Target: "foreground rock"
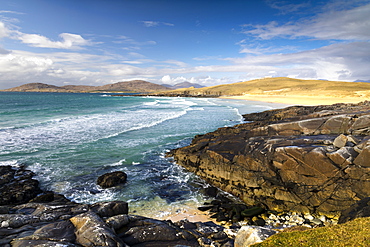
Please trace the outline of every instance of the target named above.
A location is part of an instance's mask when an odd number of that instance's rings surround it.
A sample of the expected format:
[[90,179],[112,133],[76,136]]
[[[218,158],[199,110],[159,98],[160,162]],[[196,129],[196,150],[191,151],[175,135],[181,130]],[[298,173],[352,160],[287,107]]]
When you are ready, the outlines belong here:
[[127,174],[121,171],[114,171],[116,172],[107,173],[102,175],[98,177],[97,182],[97,184],[101,186],[103,188],[108,188],[117,186],[123,184],[127,181]]
[[17,204],[26,202],[33,198],[38,194],[42,192],[39,188],[39,182],[31,178],[35,175],[31,171],[23,169],[25,167],[20,167],[16,168],[11,166],[0,166],[0,205]]
[[[227,229],[212,222],[200,223],[202,222],[192,223],[185,220],[177,222],[157,220],[128,214],[128,203],[121,201],[101,202],[93,204],[80,204],[72,202],[63,196],[49,192],[42,192],[36,185],[35,190],[43,193],[39,195],[31,194],[27,196],[21,196],[22,200],[6,199],[8,194],[3,188],[9,188],[4,182],[0,187],[1,191],[0,198],[3,198],[3,204],[0,208],[0,246],[8,247],[53,246],[107,246],[112,247],[135,246],[224,246],[233,246],[233,236],[229,236]],[[7,183],[12,184],[19,182],[18,191],[12,190],[16,194],[23,195],[29,192],[28,183],[36,184],[32,178],[32,173],[22,168],[3,166],[0,171],[0,178]],[[14,174],[22,175],[23,180],[19,181]]]
[[173,156],[176,162],[203,178],[211,184],[240,198],[249,205],[259,206],[272,210],[326,215],[332,217],[338,217],[341,211],[347,208],[355,202],[369,196],[370,186],[370,101],[357,104],[339,104],[328,106],[301,107],[297,106],[246,115],[245,119],[252,122],[227,128],[221,128],[211,133],[195,137],[189,146],[170,151],[169,156]]

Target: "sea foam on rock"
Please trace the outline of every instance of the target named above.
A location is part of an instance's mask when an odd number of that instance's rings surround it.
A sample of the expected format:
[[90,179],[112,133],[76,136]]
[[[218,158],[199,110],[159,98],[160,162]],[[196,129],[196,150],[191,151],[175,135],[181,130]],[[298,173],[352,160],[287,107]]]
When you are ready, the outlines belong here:
[[174,157],[175,161],[187,169],[203,178],[211,184],[242,199],[248,205],[256,205],[271,210],[283,212],[296,212],[305,214],[324,215],[337,219],[341,211],[347,208],[355,202],[369,196],[370,186],[370,101],[357,104],[338,104],[327,106],[297,106],[245,115],[245,119],[252,122],[226,128],[221,128],[213,132],[196,136],[189,146],[173,150],[168,155]]

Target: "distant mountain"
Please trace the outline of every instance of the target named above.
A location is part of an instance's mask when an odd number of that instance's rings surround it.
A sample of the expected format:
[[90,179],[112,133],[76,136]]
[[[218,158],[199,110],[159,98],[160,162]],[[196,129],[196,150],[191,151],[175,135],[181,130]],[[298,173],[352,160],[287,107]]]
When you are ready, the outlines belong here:
[[185,81],[185,82],[174,84],[176,85],[162,84],[161,85],[171,89],[175,89],[188,88],[194,87],[195,88],[201,88],[205,87],[199,84],[192,83]]
[[142,92],[146,92],[165,91],[170,89],[168,88],[158,84],[151,83],[146,81],[138,80],[134,80],[132,81],[128,81],[115,83],[113,84],[109,84],[102,86],[96,87],[95,90],[100,91],[123,91]]
[[41,83],[29,83],[20,86],[4,90],[1,91],[18,92],[69,92],[69,90],[64,88],[52,85]]
[[20,86],[0,91],[17,92],[119,92],[142,93],[149,93],[159,91],[166,91],[170,89],[166,87],[156,84],[145,81],[139,80],[134,80],[132,81],[119,82],[117,83],[104,85],[102,86],[93,86],[73,85],[69,85],[60,87],[52,85],[41,83],[29,83]]
[[184,88],[188,88],[192,87],[197,88],[201,88],[205,87],[199,84],[192,83],[185,81],[186,82],[179,83],[174,85],[173,88],[175,89]]
[[59,87],[70,91],[82,91],[80,92],[94,91],[96,87],[95,86],[91,86],[77,85],[67,85],[65,86]]

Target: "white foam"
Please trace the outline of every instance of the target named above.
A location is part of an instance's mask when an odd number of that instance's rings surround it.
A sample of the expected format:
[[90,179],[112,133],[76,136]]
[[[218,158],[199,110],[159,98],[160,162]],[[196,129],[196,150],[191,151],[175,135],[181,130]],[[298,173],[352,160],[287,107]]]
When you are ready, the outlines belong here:
[[19,167],[20,165],[17,160],[10,160],[8,161],[0,161],[0,166],[8,166]]
[[110,166],[119,166],[125,163],[126,161],[126,159],[121,159],[121,160],[115,163],[107,165]]
[[0,132],[0,154],[22,150],[29,152],[32,150],[36,151],[44,146],[71,145],[82,143],[91,142],[116,136],[126,132],[152,127],[170,119],[174,119],[186,114],[186,110],[174,111],[163,110],[153,111],[141,109],[143,110],[129,111],[125,110],[120,112],[112,112],[104,114],[98,114],[69,117],[61,119],[56,119],[23,127],[6,129]]
[[158,100],[156,100],[152,102],[144,102],[143,105],[150,106],[154,106],[159,104],[157,103],[161,102]]

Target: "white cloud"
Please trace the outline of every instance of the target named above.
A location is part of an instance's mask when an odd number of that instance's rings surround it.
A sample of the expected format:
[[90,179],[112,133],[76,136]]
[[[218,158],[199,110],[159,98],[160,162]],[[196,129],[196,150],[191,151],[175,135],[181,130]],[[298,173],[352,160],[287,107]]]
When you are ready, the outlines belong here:
[[36,34],[26,34],[18,32],[18,39],[22,41],[22,42],[35,47],[49,48],[66,49],[80,49],[82,46],[91,45],[91,41],[84,39],[81,35],[68,33],[63,33],[58,36],[63,40],[61,41],[53,41],[44,36]]
[[124,47],[121,49],[132,50],[140,50],[141,45],[142,46],[151,45],[155,45],[157,44],[156,41],[151,40],[147,41],[137,41],[129,37],[120,35],[122,36],[117,37],[118,40],[113,41],[113,43],[122,44],[126,44],[133,45],[128,47]]
[[244,30],[245,34],[251,35],[265,40],[280,37],[298,38],[299,37],[309,37],[326,40],[328,39],[341,40],[370,40],[370,4],[365,5],[347,10],[328,10],[325,12],[317,15],[311,19],[303,19],[297,22],[288,22],[284,24],[280,24],[276,21],[272,21],[264,25],[251,25],[249,24],[243,26],[249,30]]
[[61,41],[53,41],[46,37],[38,34],[29,34],[18,31],[16,26],[0,21],[0,38],[8,38],[23,41],[21,42],[34,47],[48,48],[67,49],[80,49],[84,46],[93,45],[94,43],[89,40],[84,39],[81,35],[77,34],[66,33],[62,33],[58,36],[61,38]]
[[170,76],[171,75],[166,75],[162,77],[161,81],[165,84],[172,84],[172,80]]
[[185,67],[189,66],[185,63],[181,61],[175,60],[165,60],[167,61],[163,61],[163,63],[171,65],[174,65],[180,67]]
[[178,83],[182,83],[182,82],[194,80],[193,78],[187,78],[183,76],[171,77],[170,75],[166,75],[162,77],[161,80],[162,83],[167,84],[174,85]]
[[308,2],[296,4],[292,3],[287,4],[286,1],[280,1],[272,0],[268,0],[267,3],[271,8],[274,8],[279,10],[281,15],[283,15],[301,10],[303,8],[309,7],[309,3]]
[[141,22],[145,25],[143,26],[150,27],[154,27],[159,25],[159,22],[153,21],[143,21]]
[[165,22],[162,22],[163,25],[170,26],[176,26],[174,24]]
[[15,11],[1,10],[0,9],[0,14],[23,14],[23,13]]
[[162,25],[169,26],[174,26],[174,24],[166,22],[150,21],[141,21],[145,27],[154,27]]
[[175,76],[171,77],[170,75],[165,75],[157,82],[160,84],[165,84],[174,85],[178,83],[181,83],[186,81],[191,83],[198,84],[206,86],[216,85],[232,83],[232,82],[236,82],[236,78],[230,77],[220,77],[222,78],[217,77],[213,77],[205,75],[193,76]]
[[352,43],[335,44],[312,50],[286,54],[277,54],[253,56],[247,56],[244,58],[230,58],[229,60],[235,63],[235,68],[245,66],[245,72],[249,66],[254,66],[254,73],[262,74],[260,72],[268,71],[267,67],[271,68],[280,76],[287,76],[299,78],[325,79],[332,80],[342,80],[353,81],[361,78],[364,79],[369,78],[368,68],[370,53],[370,43],[366,42],[356,42]]
[[5,26],[4,22],[1,22],[0,20],[0,39],[3,38],[8,37],[10,32],[8,28]]

